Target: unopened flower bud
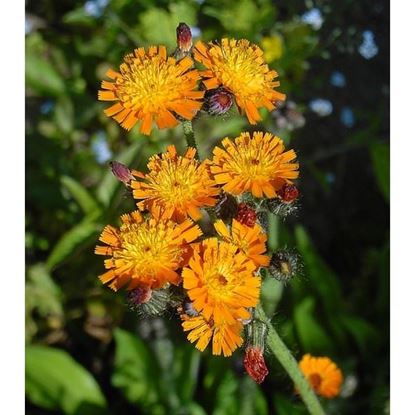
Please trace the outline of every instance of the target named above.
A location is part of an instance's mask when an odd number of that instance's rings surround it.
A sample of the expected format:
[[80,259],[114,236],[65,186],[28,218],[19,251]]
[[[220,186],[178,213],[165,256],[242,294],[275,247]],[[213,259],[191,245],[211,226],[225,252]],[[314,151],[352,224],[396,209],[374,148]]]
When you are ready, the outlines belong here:
[[289,184],[285,184],[280,190],[278,193],[278,197],[281,198],[282,201],[286,203],[290,203],[297,199],[299,195],[299,191],[297,187],[295,185]]
[[128,302],[131,308],[143,317],[155,316],[159,316],[163,314],[167,309],[169,305],[170,297],[170,293],[168,289],[151,290],[147,288],[140,288],[142,287],[129,291],[127,298]]
[[300,270],[301,266],[297,255],[294,253],[287,250],[280,250],[273,254],[270,262],[269,271],[270,275],[277,280],[285,282],[288,281],[296,275],[297,275]]
[[186,56],[189,55],[193,44],[192,41],[192,36],[190,27],[186,24],[181,22],[176,29],[177,41],[177,48],[173,56],[177,59],[181,59]]
[[224,115],[229,111],[233,104],[233,96],[230,92],[223,88],[218,88],[213,90],[205,92],[205,100],[203,108],[208,114],[216,116]]
[[227,193],[223,192],[219,195],[218,201],[214,208],[216,214],[218,218],[228,222],[231,219],[236,215],[238,206],[236,199],[231,195]]
[[254,227],[255,223],[256,225],[257,215],[255,209],[250,206],[251,205],[244,203],[242,203],[238,205],[237,213],[235,217],[236,220],[241,223],[249,227]]
[[247,343],[245,351],[244,364],[246,370],[248,374],[253,380],[259,384],[263,382],[268,373],[268,371],[263,354],[264,350],[267,333],[267,326],[261,321],[253,319],[251,323],[246,326],[246,335]]
[[131,180],[135,179],[134,178],[129,168],[127,167],[123,164],[119,162],[115,161],[111,161],[109,164],[115,177],[126,185],[129,186]]

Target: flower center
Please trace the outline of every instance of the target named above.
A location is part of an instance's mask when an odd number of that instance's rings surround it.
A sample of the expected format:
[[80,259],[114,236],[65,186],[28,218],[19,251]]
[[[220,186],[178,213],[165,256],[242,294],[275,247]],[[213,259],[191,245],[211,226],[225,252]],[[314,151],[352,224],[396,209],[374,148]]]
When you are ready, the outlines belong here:
[[311,384],[314,390],[317,390],[321,384],[322,380],[322,379],[320,375],[316,373],[312,373],[309,377],[310,384]]
[[125,266],[131,270],[133,274],[142,275],[148,274],[152,275],[160,265],[170,264],[177,265],[181,258],[181,249],[173,242],[172,229],[165,224],[161,223],[156,226],[149,226],[147,222],[143,224],[133,224],[123,225],[121,232],[122,249],[114,251],[114,259],[121,267]]

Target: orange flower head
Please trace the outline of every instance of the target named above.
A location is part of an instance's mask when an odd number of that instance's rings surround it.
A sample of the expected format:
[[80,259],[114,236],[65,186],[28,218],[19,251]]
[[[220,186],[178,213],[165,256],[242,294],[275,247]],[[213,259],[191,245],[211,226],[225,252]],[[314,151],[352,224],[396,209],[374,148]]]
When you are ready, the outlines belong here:
[[193,61],[190,56],[178,61],[172,57],[167,57],[166,46],[152,46],[147,51],[143,48],[134,49],[134,53],[126,55],[123,62],[120,66],[119,72],[109,69],[106,74],[111,81],[104,80],[101,85],[102,89],[98,93],[98,99],[102,101],[115,101],[115,104],[104,111],[107,116],[112,117],[124,128],[130,130],[139,120],[141,123],[140,132],[149,136],[154,120],[159,128],[171,128],[179,124],[178,116],[190,121],[201,108],[204,91],[197,91],[199,76],[198,70],[192,69]]
[[201,74],[204,79],[203,83],[208,90],[216,88],[223,87],[234,95],[237,106],[241,112],[245,112],[250,124],[256,124],[261,118],[258,109],[265,106],[269,111],[275,108],[276,101],[285,101],[285,95],[275,90],[280,84],[276,79],[278,75],[276,71],[270,70],[264,59],[262,50],[256,45],[245,39],[239,40],[223,38],[218,44],[211,42],[207,45],[199,40],[194,47],[194,58],[207,68]]
[[155,217],[144,219],[139,212],[134,212],[121,216],[122,224],[119,229],[109,225],[105,227],[99,239],[108,246],[96,246],[95,254],[109,256],[104,262],[105,267],[108,271],[99,277],[104,284],[110,283],[109,286],[115,291],[129,283],[127,289],[131,290],[140,287],[151,289],[159,289],[170,283],[177,284],[182,280],[176,271],[183,266],[188,244],[200,236],[202,232],[199,227],[190,220],[185,221],[179,225],[172,221]]
[[218,234],[227,242],[233,244],[253,262],[257,268],[260,267],[267,267],[270,262],[270,257],[265,254],[267,250],[266,243],[267,237],[260,226],[256,224],[252,227],[246,225],[241,223],[235,219],[233,219],[231,228],[229,229],[222,220],[217,221],[214,226]]
[[334,398],[339,394],[343,380],[343,376],[341,371],[334,362],[333,362],[327,357],[314,357],[309,354],[305,354],[299,363],[299,367],[316,393],[326,398]]
[[220,241],[216,238],[209,238],[194,247],[192,256],[188,264],[182,271],[183,285],[194,307],[208,322],[212,319],[215,326],[230,325],[242,319],[247,319],[251,317],[250,313],[247,308],[256,306],[258,302],[261,279],[254,275],[255,265],[244,253],[238,252],[238,247],[229,243]]
[[223,148],[215,147],[213,151],[213,160],[210,168],[217,184],[221,185],[225,191],[234,195],[239,195],[245,192],[251,192],[254,197],[276,198],[278,190],[286,183],[291,184],[293,179],[297,179],[299,164],[292,161],[297,157],[294,150],[285,151],[284,143],[280,138],[269,133],[254,132],[252,136],[248,133],[244,132],[232,142],[228,137],[222,140]]
[[151,156],[148,164],[149,174],[144,174],[137,172],[132,172],[138,179],[131,182],[134,198],[140,200],[136,205],[142,210],[146,209],[151,211],[160,210],[162,217],[179,222],[183,221],[189,216],[194,220],[199,220],[202,215],[200,208],[215,205],[219,191],[210,175],[207,161],[200,162],[195,159],[195,148],[189,148],[184,156],[178,156],[175,148],[172,144],[164,154]]
[[202,315],[191,317],[186,316],[188,315],[182,315],[182,326],[184,331],[189,333],[187,337],[190,342],[192,343],[196,342],[195,346],[199,351],[204,351],[212,338],[212,351],[213,355],[219,355],[230,356],[234,350],[242,345],[243,341],[241,334],[243,329],[243,324],[239,321],[235,321],[232,323],[226,324],[228,323],[215,324],[212,319],[208,322]]

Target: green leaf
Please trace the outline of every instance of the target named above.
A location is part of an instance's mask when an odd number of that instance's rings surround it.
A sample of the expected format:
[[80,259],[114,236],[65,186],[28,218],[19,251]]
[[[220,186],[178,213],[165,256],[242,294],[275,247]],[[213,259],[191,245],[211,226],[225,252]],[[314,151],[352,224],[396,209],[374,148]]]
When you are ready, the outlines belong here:
[[370,146],[370,153],[372,161],[372,164],[377,183],[382,193],[386,200],[389,200],[390,196],[390,148],[388,144],[376,142]]
[[274,398],[274,404],[277,415],[307,415],[308,413],[304,406],[302,404],[301,406],[293,402],[293,399],[290,399],[285,396],[281,394],[276,394]]
[[26,347],[26,394],[29,400],[35,404],[44,408],[54,410],[59,410],[68,415],[97,415],[106,413],[106,402],[98,384],[90,373],[80,365],[65,351],[48,347],[31,345]]
[[[308,287],[310,287],[318,293],[320,299],[325,306],[327,312],[337,312],[341,306],[342,300],[341,292],[339,282],[336,275],[319,256],[313,245],[313,244],[304,228],[300,226],[295,226],[295,235],[298,249],[302,256],[306,270],[306,274],[309,279]],[[304,285],[304,282],[298,280],[294,283]]]
[[368,322],[362,318],[357,316],[349,315],[339,315],[339,320],[346,330],[352,335],[356,342],[359,348],[362,352],[366,352],[370,350],[374,350],[374,344],[379,341],[379,334],[377,330]]
[[197,377],[198,375],[201,357],[201,353],[192,345],[187,343],[178,348],[176,347],[174,360],[175,364],[175,368],[174,368],[178,394],[182,402],[184,403],[191,402],[197,382]]
[[91,16],[86,14],[85,7],[81,7],[72,10],[63,16],[63,19],[62,19],[65,24],[74,25],[79,25],[92,26],[95,24],[96,20],[95,18]]
[[118,328],[115,331],[115,343],[116,347],[115,354],[114,369],[112,379],[112,384],[121,390],[126,398],[131,402],[147,408],[153,407],[161,400],[158,394],[157,375],[159,369],[157,365],[155,357],[148,348],[147,346],[138,336]]
[[[111,202],[115,195],[118,188],[120,188],[121,184],[114,176],[109,168],[104,175],[99,186],[97,190],[97,197],[102,204],[107,207]],[[126,149],[115,157],[114,156],[114,160],[118,161],[127,165],[127,166],[132,163],[139,153],[143,145],[144,141],[138,141],[133,143]]]
[[25,74],[26,86],[28,87],[41,96],[59,96],[65,93],[65,85],[64,81],[60,75],[48,60],[44,57],[37,54],[31,49],[27,48],[26,53]]
[[68,176],[61,176],[61,182],[62,184],[76,201],[85,213],[85,214],[90,215],[94,214],[96,215],[100,213],[100,208],[97,202],[89,192],[78,182],[74,179]]
[[46,262],[48,269],[52,269],[61,263],[74,253],[79,248],[91,238],[99,232],[99,226],[87,217],[84,221],[75,226],[61,237],[50,254]]
[[295,307],[294,314],[294,323],[303,349],[311,353],[315,352],[319,353],[324,352],[332,352],[333,346],[331,339],[323,328],[314,317],[315,301],[313,297],[308,297]]

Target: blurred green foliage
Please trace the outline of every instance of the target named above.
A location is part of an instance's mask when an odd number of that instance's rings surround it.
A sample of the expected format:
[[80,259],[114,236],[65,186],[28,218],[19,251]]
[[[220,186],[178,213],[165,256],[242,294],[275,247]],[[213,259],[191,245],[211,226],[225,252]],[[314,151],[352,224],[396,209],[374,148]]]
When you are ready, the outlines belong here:
[[[281,136],[299,155],[301,170],[301,209],[298,215],[285,221],[271,220],[270,247],[296,247],[304,265],[301,275],[286,285],[267,278],[263,291],[264,307],[298,359],[306,352],[330,356],[343,370],[346,380],[341,397],[324,404],[328,414],[385,414],[389,397],[389,121],[388,114],[389,50],[388,5],[382,1],[340,1],[335,4],[325,0],[278,2],[277,6],[269,0],[141,1],[116,0],[68,1],[55,2],[30,0],[27,4],[26,27],[26,264],[26,379],[27,413],[34,414],[227,414],[305,414],[305,409],[293,391],[293,386],[276,361],[268,355],[270,374],[263,385],[257,386],[244,374],[241,351],[226,359],[198,353],[186,340],[174,316],[162,319],[140,320],[126,307],[123,293],[113,294],[96,279],[104,265],[92,252],[100,232],[107,223],[117,224],[119,214],[135,208],[130,196],[114,178],[105,162],[112,158],[138,169],[144,169],[148,157],[173,143],[182,150],[185,145],[181,129],[154,131],[151,137],[143,137],[135,129],[128,134],[101,113],[104,105],[96,100],[101,79],[109,66],[116,67],[122,58],[135,47],[162,43],[174,49],[176,25],[183,20],[193,27],[196,36],[208,40],[229,36],[248,39],[263,46],[280,76],[281,88],[296,105],[297,117],[305,117],[305,127],[294,129],[283,127],[280,120],[293,122],[287,112],[263,113],[264,120],[260,127]],[[229,116],[213,119],[202,115],[194,122],[202,156],[208,156],[213,146],[223,137],[254,129],[234,110]],[[373,30],[380,51],[370,60],[359,53],[363,30]],[[325,117],[313,112],[308,104],[317,97],[331,101],[333,111]],[[306,23],[302,17],[311,7],[319,10],[324,22],[320,29]],[[345,87],[334,86],[330,76],[340,70],[346,79]],[[353,122],[342,119],[345,107],[353,109]]]

